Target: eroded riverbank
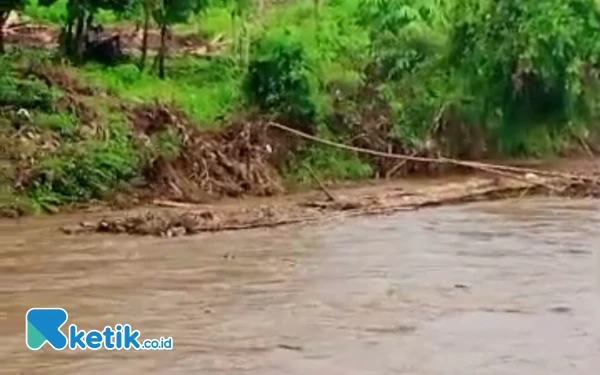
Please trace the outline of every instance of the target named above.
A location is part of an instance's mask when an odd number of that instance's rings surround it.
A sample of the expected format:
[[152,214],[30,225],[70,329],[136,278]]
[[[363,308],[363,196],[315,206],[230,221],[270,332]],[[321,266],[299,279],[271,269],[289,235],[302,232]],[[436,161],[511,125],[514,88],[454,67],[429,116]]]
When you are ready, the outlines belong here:
[[585,197],[600,197],[600,179],[596,163],[587,158],[585,161],[568,160],[550,166],[542,166],[538,169],[498,166],[503,169],[491,169],[485,164],[477,165],[474,173],[431,179],[406,179],[330,190],[322,185],[320,191],[262,199],[245,199],[208,204],[194,204],[155,200],[152,205],[128,211],[108,214],[103,217],[61,227],[65,234],[76,234],[97,232],[174,237],[199,233],[271,227],[358,216],[389,214],[400,211],[412,211],[427,207],[517,197],[522,198],[533,195],[550,195],[568,198]]

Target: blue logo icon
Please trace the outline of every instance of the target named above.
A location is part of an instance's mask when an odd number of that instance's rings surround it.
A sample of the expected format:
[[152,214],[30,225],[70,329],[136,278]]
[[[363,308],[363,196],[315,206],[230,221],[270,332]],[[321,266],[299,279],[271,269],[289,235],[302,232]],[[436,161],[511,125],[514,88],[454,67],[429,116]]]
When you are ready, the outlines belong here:
[[34,350],[38,350],[48,342],[55,350],[63,350],[68,344],[68,338],[62,333],[60,329],[66,322],[68,318],[67,312],[61,308],[31,308],[26,315],[26,343],[29,349]]

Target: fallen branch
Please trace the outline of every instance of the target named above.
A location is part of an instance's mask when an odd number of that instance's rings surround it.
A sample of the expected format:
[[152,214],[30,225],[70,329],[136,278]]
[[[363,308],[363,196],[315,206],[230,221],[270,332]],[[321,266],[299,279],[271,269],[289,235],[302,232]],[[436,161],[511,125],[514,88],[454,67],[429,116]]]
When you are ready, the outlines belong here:
[[324,193],[330,201],[337,202],[337,200],[335,196],[328,190],[316,175],[312,169],[309,165],[305,163],[303,165],[307,170],[311,176],[317,183],[319,187]]
[[527,176],[532,173],[528,173],[525,177],[509,172],[498,170],[491,169],[484,166],[480,166],[479,169],[491,173],[504,177],[529,184],[533,186],[542,186],[553,192],[560,192],[561,190],[547,183],[545,183],[540,180],[534,181]]
[[[596,158],[593,152],[590,147],[580,135],[575,133],[574,131],[571,131],[572,135],[579,141],[590,159],[591,160],[595,162]],[[597,163],[594,163],[594,168],[598,174],[599,172],[600,174],[600,168]]]
[[[388,171],[386,173],[386,179],[388,179],[392,177],[397,171],[405,165],[408,161],[409,160],[405,159],[399,162],[393,167]],[[416,156],[416,152],[414,152],[410,155],[412,156]]]
[[187,203],[171,201],[155,200],[153,202],[154,205],[159,207],[174,208],[184,208],[188,209],[193,208],[197,208],[199,204],[191,203]]
[[541,176],[556,177],[569,180],[592,181],[598,182],[597,178],[587,176],[556,172],[546,171],[528,168],[517,167],[470,161],[466,161],[442,157],[435,158],[429,157],[390,153],[343,144],[314,136],[305,133],[278,123],[271,121],[267,124],[300,137],[333,147],[370,155],[381,157],[418,162],[450,164],[482,170],[487,170],[489,172],[497,173],[497,171],[505,171],[525,174],[530,172]]

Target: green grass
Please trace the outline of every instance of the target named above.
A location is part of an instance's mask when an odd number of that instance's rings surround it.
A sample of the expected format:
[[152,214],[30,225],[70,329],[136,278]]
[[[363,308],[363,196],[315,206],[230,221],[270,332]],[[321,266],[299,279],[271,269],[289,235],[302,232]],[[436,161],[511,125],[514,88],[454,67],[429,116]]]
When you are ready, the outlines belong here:
[[77,132],[78,128],[78,119],[72,114],[63,112],[51,113],[39,112],[35,114],[34,122],[39,129],[56,133],[60,138],[73,138]]
[[135,65],[123,65],[112,68],[105,68],[95,65],[87,65],[82,72],[83,76],[93,84],[106,88],[125,100],[141,103],[151,102],[157,100],[169,103],[173,103],[188,114],[194,121],[205,127],[213,127],[217,121],[225,118],[236,110],[239,100],[239,91],[240,77],[234,67],[225,63],[200,60],[170,60],[170,73],[167,79],[162,80],[152,74],[140,73]]
[[40,6],[38,1],[34,0],[29,3],[26,7],[24,13],[35,20],[47,23],[58,24],[64,22],[66,15],[66,6],[67,0],[59,0],[52,5],[48,7]]
[[227,37],[231,37],[232,26],[231,13],[231,7],[225,6],[213,6],[204,13],[198,15],[191,18],[190,22],[183,24],[176,24],[173,29],[177,33],[185,34],[194,32],[214,36],[221,34]]

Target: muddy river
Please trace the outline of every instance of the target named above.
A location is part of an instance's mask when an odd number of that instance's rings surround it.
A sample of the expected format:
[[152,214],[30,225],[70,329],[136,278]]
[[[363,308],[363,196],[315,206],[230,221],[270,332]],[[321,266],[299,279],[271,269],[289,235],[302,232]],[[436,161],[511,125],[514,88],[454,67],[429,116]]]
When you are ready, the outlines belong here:
[[[133,374],[299,374],[542,375],[597,375],[600,371],[600,207],[597,201],[534,199],[465,205],[378,217],[358,218],[324,224],[205,235],[173,239],[102,235],[67,237],[57,231],[57,219],[0,222],[0,374],[46,375]],[[25,314],[31,307],[62,307],[68,311],[69,321],[82,329],[98,329],[119,324],[131,324],[144,338],[173,337],[172,351],[53,350],[48,344],[37,351],[27,349],[25,339]]]

